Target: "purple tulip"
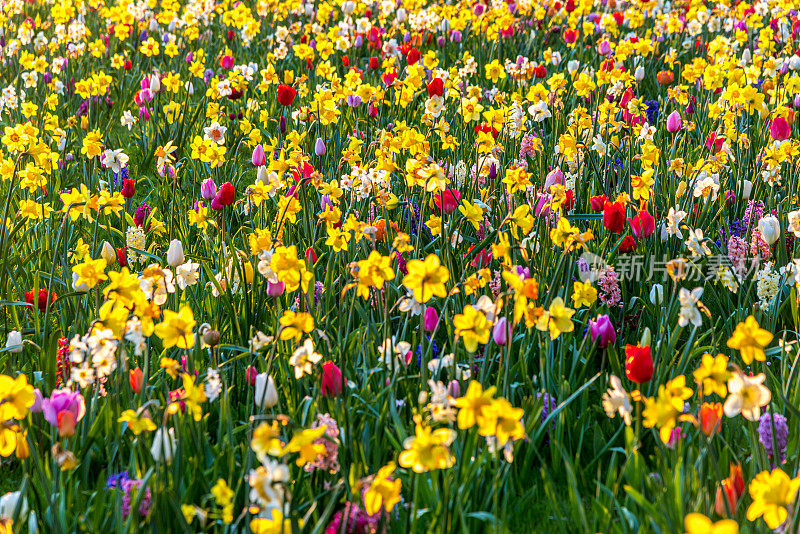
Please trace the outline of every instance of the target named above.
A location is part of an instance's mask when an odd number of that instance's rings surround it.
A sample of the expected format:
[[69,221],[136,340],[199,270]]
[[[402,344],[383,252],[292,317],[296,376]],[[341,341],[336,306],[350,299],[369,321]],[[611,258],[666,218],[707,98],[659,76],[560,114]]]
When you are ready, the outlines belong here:
[[508,325],[507,321],[505,317],[501,317],[496,323],[493,329],[492,336],[494,342],[498,345],[503,346],[507,343],[510,329]]
[[315,155],[320,156],[325,155],[327,150],[324,142],[321,138],[317,138],[314,149],[315,153]]
[[332,209],[335,205],[330,198],[329,195],[325,194],[320,198],[321,209],[323,212],[330,208]]
[[423,325],[425,330],[431,332],[435,329],[438,323],[439,319],[438,313],[435,308],[431,307],[427,307],[425,311]]
[[201,195],[204,199],[209,200],[213,199],[216,195],[217,191],[217,187],[212,178],[208,178],[201,183]]
[[608,315],[598,315],[595,320],[590,320],[589,324],[592,341],[597,343],[599,348],[605,348],[616,341],[616,334],[612,323]]
[[354,108],[359,106],[361,102],[361,98],[357,95],[351,94],[347,96],[347,101],[349,106]]
[[460,383],[456,380],[452,380],[448,385],[448,393],[451,397],[456,398],[460,397],[461,390],[460,387]]

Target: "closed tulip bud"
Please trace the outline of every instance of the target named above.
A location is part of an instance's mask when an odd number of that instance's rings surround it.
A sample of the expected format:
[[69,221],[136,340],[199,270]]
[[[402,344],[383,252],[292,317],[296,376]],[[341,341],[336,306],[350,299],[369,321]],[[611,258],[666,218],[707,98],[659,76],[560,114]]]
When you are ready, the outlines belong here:
[[233,185],[229,182],[226,182],[221,185],[213,199],[210,207],[215,210],[220,210],[224,207],[231,205],[235,199],[235,190]]
[[738,500],[732,483],[730,479],[727,478],[722,480],[716,491],[715,500],[715,512],[722,517],[727,517],[729,509],[731,514],[735,514],[737,508]]
[[114,264],[117,260],[116,250],[108,241],[104,241],[101,250],[101,257],[110,265]]
[[217,191],[217,187],[212,178],[208,178],[201,183],[201,195],[205,200],[209,200],[213,199],[216,195]]
[[317,260],[317,255],[313,249],[312,247],[308,247],[305,252],[306,261],[311,265],[313,265]]
[[161,87],[161,83],[159,74],[155,74],[150,77],[150,84],[149,88],[152,92],[156,93],[160,91]]
[[178,239],[174,239],[170,242],[167,254],[167,262],[171,267],[175,268],[185,262],[185,257],[182,242]]
[[23,351],[22,340],[22,336],[20,332],[16,330],[13,330],[9,332],[6,344],[6,348],[9,352],[14,353],[20,353]]
[[125,248],[124,247],[122,248],[118,248],[116,251],[117,257],[117,261],[120,267],[126,267],[128,264],[125,252]]
[[649,327],[645,327],[640,337],[639,346],[650,346],[651,344],[652,336]]
[[138,366],[134,369],[129,371],[129,384],[133,392],[137,394],[141,393],[143,384],[143,372]]
[[177,441],[174,434],[174,430],[171,428],[167,429],[161,428],[156,431],[151,449],[150,448],[151,454],[156,462],[164,462],[169,463],[171,462],[177,447]]
[[785,118],[781,117],[776,117],[771,123],[769,131],[773,140],[780,141],[788,139],[791,135],[791,126]]
[[269,172],[266,166],[261,166],[257,168],[256,178],[256,182],[260,183],[264,185],[267,185],[269,181],[268,176],[269,176]]
[[498,345],[503,346],[507,343],[508,339],[508,331],[509,329],[507,321],[505,317],[500,317],[494,326],[492,334],[493,341]]
[[758,223],[758,228],[761,234],[762,239],[770,246],[777,242],[780,237],[780,221],[773,215],[768,215],[761,218]]
[[642,66],[638,66],[635,71],[634,76],[635,80],[640,82],[644,79],[645,75],[645,71],[643,67]]
[[314,150],[316,155],[319,156],[325,155],[327,150],[324,142],[321,137],[316,139]]
[[214,329],[208,329],[203,335],[203,343],[207,345],[212,348],[217,346],[220,342],[221,336],[219,331]]
[[343,380],[341,370],[331,361],[327,361],[322,364],[321,392],[323,396],[336,397],[342,393],[343,387]]
[[78,274],[73,272],[72,275],[72,288],[77,292],[83,293],[88,292],[90,288],[89,288],[88,284],[84,283],[78,284],[78,281],[80,277]]
[[261,166],[266,165],[266,157],[264,149],[261,144],[257,144],[252,153],[251,161],[253,165],[258,167]]
[[660,284],[654,284],[651,289],[649,295],[650,300],[653,305],[660,305],[663,301],[664,287]]
[[590,205],[593,211],[598,212],[603,212],[605,204],[609,199],[604,195],[597,195],[599,196],[594,196],[590,198]]
[[577,60],[570,60],[567,64],[567,69],[570,74],[574,73],[579,68],[580,64]]
[[751,181],[747,180],[743,180],[742,193],[742,199],[746,200],[750,198],[752,191],[752,189],[753,185]]
[[425,311],[424,317],[423,324],[425,330],[431,332],[435,329],[438,323],[439,319],[438,313],[435,308],[431,307],[427,307]]
[[625,366],[625,371],[628,379],[637,384],[643,384],[648,382],[652,379],[653,373],[653,361],[650,346],[642,346],[626,345],[625,350],[626,357]]
[[274,407],[278,402],[278,395],[273,378],[266,373],[261,373],[256,376],[255,381],[255,395],[254,399],[256,406],[262,409]]
[[448,395],[454,398],[460,397],[461,395],[460,383],[456,380],[452,380],[448,385],[447,389]]
[[710,437],[720,430],[723,411],[723,407],[721,403],[706,403],[701,404],[700,411],[700,429],[706,437]]
[[678,111],[673,111],[667,118],[667,129],[669,133],[674,133],[680,130],[682,125],[682,118]]
[[256,381],[256,377],[258,373],[255,367],[251,366],[247,366],[245,372],[245,376],[247,384],[251,386],[255,386]]
[[616,332],[609,316],[600,314],[595,320],[590,320],[589,324],[590,334],[593,342],[596,342],[599,348],[605,348],[616,342]]
[[280,281],[274,283],[267,281],[267,294],[271,297],[277,297],[283,294],[285,287],[285,283]]

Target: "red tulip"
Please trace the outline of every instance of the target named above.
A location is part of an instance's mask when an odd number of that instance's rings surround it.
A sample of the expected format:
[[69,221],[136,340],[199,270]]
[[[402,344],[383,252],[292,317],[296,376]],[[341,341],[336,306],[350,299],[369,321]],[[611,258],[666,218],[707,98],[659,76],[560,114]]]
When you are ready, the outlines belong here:
[[637,246],[637,242],[632,236],[628,235],[623,238],[620,244],[618,249],[620,253],[629,253],[635,251]]
[[436,207],[437,208],[435,212],[438,214],[442,212],[446,214],[452,213],[458,206],[461,197],[460,192],[456,189],[446,189],[443,193],[434,195],[433,200]]
[[613,233],[620,233],[624,230],[625,222],[625,207],[623,203],[619,202],[612,202],[606,201],[603,211],[603,224],[606,229]]
[[376,70],[380,68],[380,59],[377,57],[371,57],[369,60],[369,68],[373,70]]
[[634,218],[628,219],[634,234],[637,238],[648,237],[654,233],[655,229],[655,220],[652,215],[650,215],[646,209],[641,209]]
[[420,60],[421,56],[420,51],[416,48],[412,48],[408,53],[406,57],[407,63],[410,66],[416,64]]
[[305,252],[306,261],[311,265],[313,265],[317,260],[317,255],[313,249],[312,247],[308,247]]
[[573,210],[575,206],[576,202],[573,190],[569,188],[566,192],[566,197],[562,205],[565,212],[568,212]]
[[235,199],[235,190],[233,185],[229,181],[221,185],[211,203],[211,209],[219,210],[223,207],[231,205]]
[[651,349],[649,345],[641,346],[626,345],[625,350],[626,358],[625,369],[627,378],[633,382],[639,384],[643,384],[648,382],[652,379],[654,367],[651,353]]
[[442,79],[437,77],[433,79],[431,83],[427,84],[427,90],[429,97],[437,96],[442,97],[444,93],[444,84]]
[[125,178],[121,192],[121,193],[124,198],[128,199],[132,198],[135,194],[136,187],[135,186],[135,179],[129,178]]
[[129,371],[129,383],[131,388],[133,392],[137,394],[141,392],[143,383],[143,372],[138,366],[134,369]]
[[321,383],[322,396],[327,396],[336,397],[342,393],[343,383],[341,370],[331,361],[327,361],[322,364],[322,371],[323,373]]
[[590,198],[590,203],[592,210],[599,213],[603,211],[605,204],[609,199],[605,195],[597,195],[599,196],[594,196]]
[[126,267],[128,264],[125,252],[125,247],[116,249],[117,253],[117,260],[120,267]]
[[277,99],[280,104],[284,106],[290,106],[294,101],[295,97],[297,93],[296,89],[288,85],[279,85],[277,89]]

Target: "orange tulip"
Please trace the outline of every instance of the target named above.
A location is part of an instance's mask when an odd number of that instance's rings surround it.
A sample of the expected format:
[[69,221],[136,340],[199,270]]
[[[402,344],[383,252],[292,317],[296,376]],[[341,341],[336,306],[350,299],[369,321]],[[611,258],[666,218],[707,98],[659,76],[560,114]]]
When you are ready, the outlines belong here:
[[129,380],[130,386],[133,392],[137,394],[141,392],[143,383],[143,371],[138,367],[134,369],[129,371]]
[[706,437],[710,437],[721,429],[723,410],[722,403],[703,403],[700,408],[700,424],[701,430],[705,435]]

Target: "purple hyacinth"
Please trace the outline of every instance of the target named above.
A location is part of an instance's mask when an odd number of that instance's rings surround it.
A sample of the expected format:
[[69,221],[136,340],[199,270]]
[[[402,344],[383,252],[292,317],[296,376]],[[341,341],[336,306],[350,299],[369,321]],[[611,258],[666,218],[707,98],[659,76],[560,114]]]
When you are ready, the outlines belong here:
[[[122,482],[121,487],[124,493],[122,504],[122,513],[123,519],[127,519],[131,512],[131,506],[136,497],[136,492],[140,491],[143,481],[140,479],[129,479]],[[139,502],[138,512],[141,518],[145,518],[149,514],[152,502],[152,496],[150,488],[146,487],[142,496]]]
[[[760,417],[758,429],[759,440],[764,447],[769,457],[773,458],[775,453],[774,446],[776,446],[780,452],[780,463],[784,462],[786,457],[785,453],[788,441],[788,436],[789,432],[786,417],[780,414],[775,414],[765,413]],[[773,439],[773,423],[775,429],[774,442]]]
[[144,223],[151,212],[151,207],[146,203],[142,203],[142,205],[137,208],[134,218],[134,222],[136,226],[143,227]]
[[[557,405],[555,399],[546,392],[538,392],[536,395],[537,401],[541,400],[543,404],[542,411],[540,417],[542,424],[546,420],[550,413],[556,409]],[[551,422],[551,426],[554,431],[555,429],[555,418]]]

